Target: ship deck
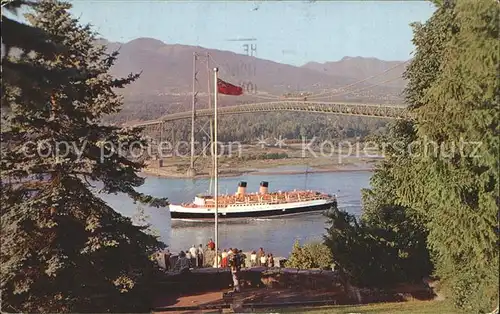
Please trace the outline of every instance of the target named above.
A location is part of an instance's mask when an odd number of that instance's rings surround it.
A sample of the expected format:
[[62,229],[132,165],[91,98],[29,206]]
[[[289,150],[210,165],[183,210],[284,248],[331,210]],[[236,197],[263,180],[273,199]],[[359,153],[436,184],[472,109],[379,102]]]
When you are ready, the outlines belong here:
[[[240,218],[264,218],[282,216],[287,216],[305,213],[309,213],[327,210],[333,206],[336,206],[336,201],[332,199],[333,200],[320,200],[307,203],[308,202],[269,205],[264,207],[238,206],[226,208],[221,208],[217,216],[222,219]],[[201,207],[197,208],[185,208],[178,206],[175,207],[171,206],[170,213],[172,219],[200,220],[215,219],[215,212],[213,208],[205,208]]]
[[[220,208],[240,206],[260,206],[265,205],[288,204],[318,200],[335,200],[335,197],[322,193],[311,191],[299,191],[281,192],[277,192],[264,194],[256,193],[229,195],[220,195],[218,198],[218,207]],[[215,207],[215,200],[213,196],[205,196],[203,204],[187,203],[180,204],[182,207],[189,208],[211,208]]]

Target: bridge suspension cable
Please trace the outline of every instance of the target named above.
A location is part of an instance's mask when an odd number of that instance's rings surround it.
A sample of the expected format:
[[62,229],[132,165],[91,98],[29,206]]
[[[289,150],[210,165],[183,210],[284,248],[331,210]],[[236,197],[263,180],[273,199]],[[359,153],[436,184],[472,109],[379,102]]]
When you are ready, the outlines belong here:
[[[326,98],[331,98],[335,96],[349,95],[350,94],[363,91],[375,87],[379,86],[383,84],[391,82],[399,79],[399,77],[389,79],[381,82],[360,88],[344,91],[340,90],[335,93],[327,95],[321,96],[313,96],[295,97],[288,97],[284,98],[282,97],[278,99],[279,100],[292,101],[300,101],[304,100],[304,97],[306,97],[308,101],[313,101],[322,100]],[[271,101],[276,101],[277,99],[271,99],[273,100]]]
[[397,77],[395,78],[389,79],[381,82],[360,88],[348,91],[340,91],[337,93],[325,96],[307,96],[308,100],[321,100],[318,98],[330,98],[335,96],[339,96],[351,94],[357,92],[363,91],[375,87],[379,86],[383,84],[391,82],[400,79]]
[[[377,74],[361,80],[339,87],[327,92],[322,92],[318,94],[314,94],[306,96],[302,97],[286,97],[286,99],[291,101],[296,100],[302,100],[306,97],[309,100],[319,100],[322,98],[330,98],[334,96],[346,95],[379,86],[382,84],[388,83],[400,79],[399,77],[394,78],[390,79],[364,87],[351,90],[342,90],[351,87],[364,82],[371,79],[378,77],[396,68],[409,62],[409,61],[402,62],[384,71]],[[283,99],[283,96],[280,96],[279,99]]]
[[[366,78],[337,88],[332,91],[324,92],[307,96],[309,100],[309,98],[317,98],[323,95],[326,95],[323,97],[330,97],[327,95],[333,93],[335,94],[331,96],[335,96],[340,92],[337,90],[341,89],[345,89],[359,84],[367,81],[371,79],[376,78],[389,72],[409,62],[409,60],[407,60],[385,70],[384,71]],[[385,83],[399,79],[399,77],[392,79],[374,84],[368,87],[373,87],[374,87],[379,85]],[[341,93],[348,92],[346,91],[342,91]],[[361,89],[366,89],[367,87],[365,87]]]
[[[382,84],[394,81],[400,78],[399,77],[380,82],[375,84],[350,91],[345,91],[344,89],[354,86],[385,74],[403,65],[407,64],[411,60],[406,60],[408,61],[401,62],[379,73],[363,79],[357,81],[328,91],[324,91],[317,94],[308,95],[307,98],[310,99],[328,98],[334,96],[343,95],[364,90],[378,86]],[[283,99],[283,95],[277,95],[269,94],[267,95],[253,95],[254,97],[264,99],[270,100],[274,100]],[[291,101],[296,100],[303,100],[304,97],[287,97],[286,99]],[[215,64],[222,68],[218,62],[210,55],[210,57]],[[233,73],[229,73],[232,78],[238,79]]]

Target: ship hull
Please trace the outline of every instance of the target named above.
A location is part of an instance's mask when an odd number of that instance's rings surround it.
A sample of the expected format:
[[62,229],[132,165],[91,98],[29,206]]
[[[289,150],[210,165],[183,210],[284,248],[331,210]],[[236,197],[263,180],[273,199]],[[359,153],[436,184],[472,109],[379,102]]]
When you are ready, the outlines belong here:
[[[336,205],[336,201],[323,203],[290,207],[291,206],[286,206],[263,210],[254,210],[250,209],[243,211],[234,212],[221,210],[218,215],[219,219],[249,218],[276,217],[312,212],[324,211]],[[177,206],[173,211],[171,208],[171,219],[201,219],[205,220],[210,219],[214,219],[215,215],[213,211],[202,212],[196,211],[182,211],[182,206]]]

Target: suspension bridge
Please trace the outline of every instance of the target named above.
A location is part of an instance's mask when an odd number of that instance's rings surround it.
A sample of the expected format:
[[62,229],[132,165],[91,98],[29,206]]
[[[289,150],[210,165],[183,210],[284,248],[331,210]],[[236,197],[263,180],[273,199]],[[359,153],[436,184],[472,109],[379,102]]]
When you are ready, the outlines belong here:
[[[217,111],[219,116],[280,111],[317,113],[339,115],[345,115],[392,119],[410,119],[410,113],[407,107],[403,105],[388,104],[349,103],[323,100],[333,97],[358,92],[388,83],[398,78],[388,80],[360,88],[350,89],[354,86],[384,74],[407,63],[403,62],[378,74],[333,90],[296,97],[285,97],[281,95],[252,95],[257,99],[265,100],[262,102],[257,102],[243,105],[219,107]],[[210,75],[208,83],[208,109],[196,109],[198,100],[196,88],[198,83],[197,76],[197,61],[204,57],[194,52],[193,59],[193,78],[192,109],[189,111],[177,112],[165,115],[158,119],[136,123],[128,126],[144,128],[144,134],[161,142],[166,139],[166,125],[178,120],[191,119],[191,164],[187,175],[192,177],[196,173],[194,168],[195,156],[195,119],[208,116],[210,124],[210,132],[204,132],[211,139],[212,129],[212,119],[214,111],[211,105],[210,86]],[[216,65],[221,66],[207,53],[206,58],[207,73],[210,74],[210,61]],[[175,129],[171,127],[171,140],[175,143]],[[228,76],[235,78],[233,74]]]
[[[218,116],[230,115],[247,113],[281,111],[304,112],[343,115],[350,115],[380,118],[399,119],[406,119],[410,117],[406,106],[400,105],[378,104],[345,103],[335,102],[296,101],[273,101],[268,102],[222,107],[218,108]],[[192,118],[192,111],[186,111],[166,115],[160,119],[133,124],[134,126],[141,127],[145,127],[178,120],[188,119]],[[211,117],[214,113],[214,109],[200,109],[195,111],[195,117]]]

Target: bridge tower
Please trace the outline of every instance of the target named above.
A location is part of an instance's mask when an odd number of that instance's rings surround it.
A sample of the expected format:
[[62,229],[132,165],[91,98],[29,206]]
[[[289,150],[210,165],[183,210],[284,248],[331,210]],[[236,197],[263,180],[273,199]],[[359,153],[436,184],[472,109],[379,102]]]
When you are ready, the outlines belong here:
[[196,89],[197,77],[197,71],[196,64],[198,55],[195,51],[193,54],[193,76],[192,97],[192,101],[191,124],[191,137],[190,141],[191,151],[190,166],[187,171],[187,177],[193,177],[196,175],[196,171],[194,167],[195,141],[195,111],[197,100],[197,93]]
[[[191,122],[190,149],[190,165],[187,171],[186,175],[189,177],[194,177],[196,174],[195,161],[196,161],[195,136],[196,109],[198,104],[198,92],[197,90],[198,76],[197,61],[203,61],[204,57],[206,57],[207,80],[208,94],[208,106],[209,110],[212,110],[211,92],[210,92],[212,88],[210,82],[210,56],[208,52],[205,56],[195,52],[193,54],[193,76],[192,99]],[[208,136],[211,156],[213,157],[213,145],[212,141],[213,135],[213,117],[209,117],[210,129],[208,135],[202,126],[202,130]],[[205,151],[206,147],[203,147],[202,150]]]

